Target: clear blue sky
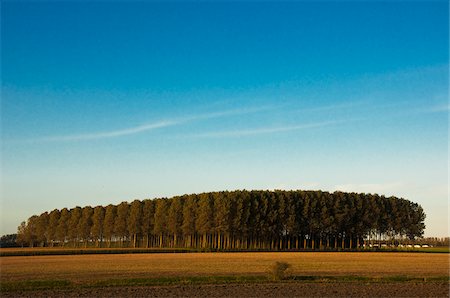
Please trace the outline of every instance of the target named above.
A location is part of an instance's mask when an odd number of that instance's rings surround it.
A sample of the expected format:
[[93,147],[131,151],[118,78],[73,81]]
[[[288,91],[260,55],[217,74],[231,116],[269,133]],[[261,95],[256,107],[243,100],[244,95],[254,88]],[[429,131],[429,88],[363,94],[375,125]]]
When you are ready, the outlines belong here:
[[21,221],[32,215],[57,208],[115,203],[131,200],[228,189],[313,189],[367,192],[398,196],[420,203],[426,211],[426,236],[448,236],[448,151],[449,9],[447,1],[345,2],[226,3],[86,2],[27,2],[1,1],[1,69],[2,73],[1,106],[2,142],[1,233],[13,233]]

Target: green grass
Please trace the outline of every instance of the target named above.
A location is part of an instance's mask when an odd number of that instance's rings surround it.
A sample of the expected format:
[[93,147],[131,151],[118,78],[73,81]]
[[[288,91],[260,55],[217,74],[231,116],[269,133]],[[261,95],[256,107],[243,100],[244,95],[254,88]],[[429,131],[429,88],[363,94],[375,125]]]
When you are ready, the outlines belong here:
[[175,277],[153,278],[144,278],[122,279],[110,279],[96,282],[88,285],[89,287],[93,287],[130,286],[152,286],[190,284],[217,284],[240,283],[254,283],[263,282],[267,281],[267,277],[263,276],[199,276],[195,277]]
[[402,252],[423,253],[450,253],[450,247],[439,247],[419,248],[414,248],[399,247],[395,248],[390,248],[370,249],[366,249],[363,251],[373,251],[392,252]]
[[413,251],[419,250],[419,251],[435,253],[450,253],[450,247],[430,247],[432,248],[427,248],[413,249]]
[[0,282],[0,291],[3,292],[20,291],[39,290],[56,289],[60,289],[69,288],[73,286],[72,282],[65,280],[27,280],[29,281],[6,282]]
[[[11,282],[1,282],[1,292],[33,291],[46,290],[53,290],[85,288],[122,287],[145,286],[194,285],[216,284],[257,283],[263,283],[272,282],[269,276],[199,276],[195,277],[175,277],[112,279],[76,284],[66,280],[35,280]],[[280,282],[303,282],[326,283],[343,282],[386,283],[424,282],[440,282],[449,283],[449,276],[439,276],[423,278],[421,277],[397,276],[377,277],[353,276],[309,276],[289,276]]]

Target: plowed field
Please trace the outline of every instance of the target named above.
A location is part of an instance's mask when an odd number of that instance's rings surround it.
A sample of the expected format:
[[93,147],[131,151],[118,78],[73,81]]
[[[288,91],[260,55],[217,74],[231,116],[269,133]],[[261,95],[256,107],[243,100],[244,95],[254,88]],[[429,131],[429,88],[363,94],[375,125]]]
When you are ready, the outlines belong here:
[[[449,254],[406,253],[332,252],[261,252],[257,253],[183,253],[92,255],[0,257],[2,289],[10,289],[2,292],[2,296],[152,296],[160,297],[181,296],[215,296],[219,297],[232,296],[272,297],[281,296],[393,296],[448,297]],[[168,287],[164,284],[136,284],[136,280],[146,282],[166,278],[187,278],[223,276],[267,276],[269,268],[277,261],[290,263],[289,275],[299,277],[301,281],[293,280],[276,283],[261,282],[261,278],[255,283],[239,282],[220,285],[215,278],[213,284],[204,283],[196,284],[171,283]],[[35,281],[37,285],[45,285],[36,292],[33,287]],[[315,278],[313,282],[308,282],[308,277]],[[68,285],[65,289],[64,282]]]

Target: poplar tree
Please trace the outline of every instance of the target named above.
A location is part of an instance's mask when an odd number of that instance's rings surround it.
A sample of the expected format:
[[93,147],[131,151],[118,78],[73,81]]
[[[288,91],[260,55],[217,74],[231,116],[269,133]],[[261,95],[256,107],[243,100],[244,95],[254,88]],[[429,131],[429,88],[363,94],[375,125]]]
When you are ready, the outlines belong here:
[[[196,219],[194,225],[202,237],[202,248],[209,247],[212,240],[212,230],[214,223],[214,213],[213,209],[214,207],[214,203],[213,199],[210,194],[204,193],[199,195],[197,214]],[[191,222],[188,226],[192,226]]]
[[93,208],[89,206],[85,206],[87,207],[82,208],[82,213],[77,227],[78,231],[78,235],[82,238],[81,239],[84,243],[84,245],[85,249],[88,245],[88,243],[91,239],[92,218],[93,212]]
[[168,232],[173,235],[173,246],[176,247],[178,246],[177,239],[182,236],[183,213],[183,206],[184,198],[182,197],[176,197],[171,200],[170,208],[169,206],[168,213],[167,223],[168,227]]
[[54,242],[57,238],[56,234],[58,225],[59,225],[60,213],[61,215],[60,210],[56,209],[52,211],[51,211],[49,215],[49,221],[47,227],[46,236],[47,234],[47,243],[51,243],[52,248],[54,246]]
[[65,246],[68,235],[68,225],[70,218],[70,213],[68,209],[67,208],[63,208],[60,213],[60,217],[58,221],[58,225],[57,225],[55,238],[60,242],[62,246]]
[[135,248],[137,243],[137,239],[140,234],[141,234],[142,220],[142,205],[141,201],[137,200],[135,200],[131,203],[128,221],[128,233],[133,236],[133,247]]
[[129,214],[129,205],[127,202],[123,202],[118,205],[117,210],[117,215],[115,219],[114,226],[114,232],[116,236],[120,238],[121,247],[125,246],[124,245],[124,241],[126,241],[128,237],[128,230],[127,221]]
[[48,212],[44,212],[39,216],[38,217],[36,221],[36,237],[37,243],[38,241],[41,247],[47,246],[46,245],[48,240],[48,243],[50,240],[47,233],[48,229],[49,220],[49,216]]
[[155,205],[153,200],[144,200],[143,204],[142,219],[142,224],[141,229],[146,238],[145,245],[146,248],[148,248],[150,244],[150,240],[151,234],[152,234],[154,229],[155,215]]
[[96,242],[96,247],[101,247],[101,244],[103,240],[104,234],[104,228],[105,208],[102,206],[96,206],[94,209],[92,219],[92,223],[91,234],[93,238]]
[[164,245],[164,237],[167,233],[168,232],[167,227],[168,205],[169,204],[167,198],[162,198],[164,199],[160,199],[156,200],[155,205],[155,211],[154,218],[155,216],[154,227],[154,234],[158,236],[159,236],[159,247],[163,247]]
[[39,217],[35,215],[33,215],[28,219],[27,224],[25,231],[25,238],[31,247],[34,247],[39,238],[41,238],[38,234],[38,225]]
[[78,246],[79,239],[78,226],[80,219],[81,219],[82,211],[81,207],[76,207],[70,210],[70,218],[68,224],[68,236],[70,240],[72,240],[74,247]]
[[187,239],[185,246],[190,247],[194,247],[196,243],[196,228],[195,223],[197,207],[197,197],[194,195],[188,197],[185,202],[183,209],[183,216],[182,231],[184,235]]
[[105,216],[103,224],[103,233],[108,242],[108,247],[111,247],[112,238],[115,236],[114,231],[115,231],[114,227],[116,216],[117,211],[117,207],[111,204],[105,208]]
[[104,239],[108,239],[108,247],[119,239],[121,246],[132,234],[134,247],[143,240],[146,247],[177,247],[183,242],[185,247],[223,249],[262,249],[266,250],[315,249],[360,249],[367,239],[371,245],[376,241],[392,245],[407,238],[414,239],[423,236],[425,213],[420,205],[402,198],[392,197],[387,198],[376,194],[364,194],[337,192],[332,193],[319,191],[249,191],[244,190],[185,195],[178,197],[139,201],[135,199],[130,206],[126,201],[118,205],[110,205],[105,208],[98,206],[94,209],[90,207],[56,210],[32,216],[24,223],[19,226],[17,240],[19,244],[32,246],[59,243],[63,247],[68,240],[76,246],[82,241],[86,247],[93,238],[98,243]]

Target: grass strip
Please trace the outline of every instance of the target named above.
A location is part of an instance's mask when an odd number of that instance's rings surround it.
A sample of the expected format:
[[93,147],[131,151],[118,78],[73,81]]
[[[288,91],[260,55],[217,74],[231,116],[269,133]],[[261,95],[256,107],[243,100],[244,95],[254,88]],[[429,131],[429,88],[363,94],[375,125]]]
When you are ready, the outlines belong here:
[[194,277],[173,277],[151,278],[118,279],[112,279],[104,280],[89,284],[89,287],[97,287],[126,286],[151,286],[174,285],[185,285],[208,284],[217,284],[240,283],[257,283],[264,282],[268,281],[268,278],[264,276],[198,276]]
[[[67,280],[39,280],[21,281],[1,282],[1,292],[33,291],[46,290],[57,290],[66,289],[89,288],[118,287],[151,286],[165,286],[188,285],[227,284],[252,283],[263,283],[274,282],[267,276],[197,276],[193,277],[176,277],[142,278],[109,279],[77,284]],[[429,282],[450,283],[450,276],[421,277],[401,276],[371,277],[361,276],[308,276],[287,276],[284,280],[276,282],[303,282],[326,283],[339,283],[343,282],[356,283],[396,283],[419,282]]]
[[76,255],[99,254],[140,254],[149,253],[153,254],[162,253],[191,253],[214,252],[385,252],[400,253],[404,252],[411,253],[450,253],[450,248],[446,247],[441,247],[437,248],[431,248],[418,250],[412,249],[373,249],[351,250],[295,250],[277,251],[261,249],[259,250],[225,250],[203,249],[168,248],[151,248],[147,249],[143,248],[66,248],[68,249],[60,248],[39,249],[15,250],[4,250],[0,249],[0,257],[25,256],[36,256],[59,255]]
[[6,282],[1,281],[0,286],[0,292],[24,291],[35,290],[61,289],[69,288],[73,287],[73,283],[67,280],[26,280],[28,281]]
[[396,283],[411,282],[450,282],[450,277],[448,276],[419,277],[408,276],[400,275],[395,276],[374,277],[362,276],[289,276],[286,280],[298,281],[319,282],[361,282],[380,283],[392,282]]

